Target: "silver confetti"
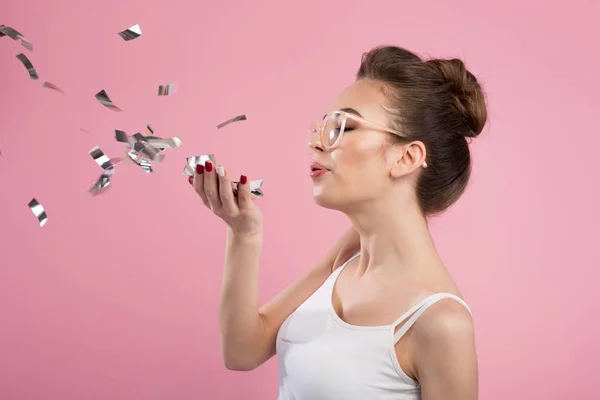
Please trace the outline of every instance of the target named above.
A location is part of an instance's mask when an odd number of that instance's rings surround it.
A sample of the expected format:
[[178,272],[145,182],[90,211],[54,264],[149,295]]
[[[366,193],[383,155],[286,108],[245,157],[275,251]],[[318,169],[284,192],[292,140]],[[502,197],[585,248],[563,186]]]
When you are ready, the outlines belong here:
[[168,96],[174,92],[176,88],[176,84],[169,84],[165,85],[159,85],[158,92],[158,96]]
[[146,129],[145,134],[147,136],[152,136],[154,135],[154,131],[150,124],[148,124]]
[[[132,161],[143,169],[147,173],[153,172],[151,162],[163,162],[165,155],[160,153],[163,149],[180,147],[182,143],[180,139],[176,137],[165,139],[151,135],[154,133],[149,124],[145,135],[139,132],[129,137],[126,132],[119,130],[115,130],[115,139],[119,142],[124,143],[129,150],[127,154],[128,159]],[[148,132],[152,133],[149,136]]]
[[138,23],[137,25],[132,26],[129,28],[123,31],[118,33],[125,41],[127,41],[135,39],[142,35],[141,29]]
[[97,195],[103,192],[109,188],[113,174],[114,176],[115,169],[115,164],[121,160],[117,158],[111,159],[103,153],[103,151],[97,146],[93,147],[89,153],[95,161],[103,170],[101,175],[93,186],[88,191],[93,195]]
[[27,56],[22,53],[16,56],[22,63],[27,69],[31,79],[34,80],[40,79],[34,67],[30,61],[27,57]]
[[101,167],[101,168],[106,169],[113,165],[110,158],[104,154],[104,152],[97,146],[96,146],[90,150],[89,153],[97,164]]
[[23,35],[19,32],[12,28],[8,26],[2,25],[0,25],[0,37],[5,36],[5,35],[10,37],[11,39],[15,40],[19,40]]
[[165,139],[157,137],[146,137],[146,141],[147,141],[149,146],[158,149],[163,150],[167,148],[179,148],[182,144],[181,140],[177,137],[169,138]]
[[[251,194],[257,197],[258,198],[264,197],[264,193],[263,193],[261,188],[263,180],[261,179],[257,179],[259,180],[254,180],[249,182]],[[231,182],[232,184],[232,188],[235,195],[237,195],[239,182]]]
[[44,88],[48,88],[59,92],[63,94],[65,93],[57,86],[47,81],[42,85]]
[[22,37],[20,38],[21,44],[21,45],[29,50],[29,51],[33,51],[33,47],[32,43],[26,40],[26,39]]
[[189,157],[186,160],[186,164],[182,172],[184,174],[189,176],[193,176],[195,172],[196,165],[199,164],[205,165],[205,161],[210,161],[215,165],[215,157],[211,152],[211,154]]
[[246,115],[239,115],[237,116],[232,118],[218,125],[217,124],[217,129],[220,129],[225,126],[231,123],[238,121],[242,121],[247,120],[247,119]]
[[114,104],[110,99],[107,94],[105,90],[100,90],[102,91],[98,92],[95,96],[98,101],[103,105],[108,108],[114,111],[121,112],[122,110],[115,105]]
[[31,51],[33,51],[33,46],[30,42],[25,39],[21,33],[10,27],[4,25],[0,25],[0,37],[5,36],[5,35],[10,37],[11,39],[15,40],[19,40],[21,41],[21,45]]
[[46,213],[42,205],[34,198],[28,203],[28,206],[38,220],[40,227],[43,227],[47,221],[48,218]]
[[115,168],[116,167],[112,166],[103,171],[103,172],[96,182],[88,191],[94,196],[98,195],[106,191],[110,186],[111,181],[113,174],[114,176]]

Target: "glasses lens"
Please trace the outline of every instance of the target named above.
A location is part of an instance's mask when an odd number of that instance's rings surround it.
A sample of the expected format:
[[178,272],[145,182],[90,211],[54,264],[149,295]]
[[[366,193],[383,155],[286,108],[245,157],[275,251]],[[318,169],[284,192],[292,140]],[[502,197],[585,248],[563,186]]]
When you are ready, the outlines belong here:
[[341,135],[343,132],[343,119],[340,113],[333,113],[328,115],[323,122],[323,133],[322,137],[323,145],[328,148],[332,147],[337,144]]

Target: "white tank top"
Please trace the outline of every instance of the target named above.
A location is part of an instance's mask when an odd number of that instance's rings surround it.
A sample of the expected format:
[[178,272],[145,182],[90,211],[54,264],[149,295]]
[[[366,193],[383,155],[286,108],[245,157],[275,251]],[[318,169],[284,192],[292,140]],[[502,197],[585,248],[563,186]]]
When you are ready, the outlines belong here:
[[[346,323],[337,314],[332,305],[333,287],[343,268],[359,254],[358,253],[331,274],[321,287],[314,293],[293,313],[284,321],[277,335],[276,344],[279,367],[279,400],[412,400],[421,398],[419,383],[402,371],[395,353],[395,345],[410,328],[424,311],[442,299],[450,298],[457,301],[469,309],[466,303],[457,296],[446,293],[438,293],[424,299],[402,315],[392,325],[378,326],[357,326]],[[396,329],[403,321],[407,322],[395,333]]]

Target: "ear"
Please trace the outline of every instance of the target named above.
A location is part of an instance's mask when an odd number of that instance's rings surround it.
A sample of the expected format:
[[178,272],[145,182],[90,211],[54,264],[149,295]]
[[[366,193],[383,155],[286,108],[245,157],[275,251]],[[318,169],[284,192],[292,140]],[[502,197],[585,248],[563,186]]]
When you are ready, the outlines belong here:
[[420,141],[414,141],[409,143],[396,145],[392,153],[392,160],[393,164],[390,173],[393,178],[399,178],[409,174],[422,166],[425,161],[426,155],[426,149],[424,144]]

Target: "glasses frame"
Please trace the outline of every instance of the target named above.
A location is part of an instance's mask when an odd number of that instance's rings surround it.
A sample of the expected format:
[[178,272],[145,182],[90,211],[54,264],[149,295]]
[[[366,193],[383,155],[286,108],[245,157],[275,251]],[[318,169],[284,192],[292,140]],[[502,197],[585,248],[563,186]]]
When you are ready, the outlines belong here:
[[[326,148],[330,150],[338,146],[345,132],[345,128],[347,119],[352,119],[357,122],[359,122],[362,126],[376,130],[393,134],[403,138],[405,137],[403,134],[386,126],[363,118],[355,114],[340,110],[336,110],[325,115],[322,121],[316,124],[316,128],[313,128],[312,133],[317,134],[318,133],[321,144]],[[335,118],[336,115],[342,116],[339,136],[331,146],[326,145],[324,140],[324,128],[329,120]]]
[[[330,112],[324,116],[322,121],[316,123],[316,127],[311,130],[313,135],[318,134],[320,143],[325,149],[330,150],[338,146],[344,136],[347,119],[352,119],[357,122],[358,122],[364,127],[396,135],[401,138],[406,138],[405,135],[398,131],[381,124],[366,119],[353,113],[341,110],[337,110]],[[340,130],[340,134],[334,143],[330,146],[326,144],[325,138],[325,133],[324,129],[329,119],[335,118],[335,115],[339,115],[343,117],[341,121]],[[425,160],[422,165],[423,168],[427,168],[427,164]]]

